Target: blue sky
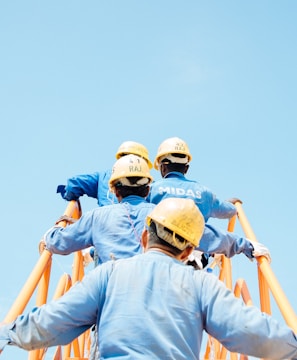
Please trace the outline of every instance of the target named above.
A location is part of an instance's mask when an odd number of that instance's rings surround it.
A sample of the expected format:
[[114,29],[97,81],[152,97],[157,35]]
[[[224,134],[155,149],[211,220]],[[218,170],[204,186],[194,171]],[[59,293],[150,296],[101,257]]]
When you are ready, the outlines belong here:
[[[293,0],[275,1],[167,1],[68,1],[12,1],[0,4],[0,26],[1,64],[0,99],[2,174],[0,179],[2,192],[0,275],[0,315],[4,317],[37,261],[39,239],[63,212],[68,204],[55,193],[57,184],[65,183],[69,176],[106,169],[113,165],[117,148],[123,141],[134,140],[146,145],[153,161],[161,141],[172,136],[182,137],[188,144],[193,156],[188,177],[204,183],[222,199],[237,197],[243,201],[243,207],[258,240],[269,248],[272,256],[272,269],[296,312],[296,279],[293,275],[297,241],[294,227],[296,220],[296,115],[297,53],[296,49],[297,27],[296,18],[297,2]],[[251,294],[257,294],[256,265],[240,254],[232,260],[235,277],[246,277]],[[53,265],[57,269],[57,278],[64,272],[70,272],[70,258],[55,256]],[[11,359],[16,352],[18,360],[28,359],[25,350],[6,348],[1,359]],[[96,200],[83,197],[82,202],[83,212],[96,206]],[[157,179],[159,174],[153,169],[152,174]],[[223,220],[219,225],[226,229],[226,224]]]

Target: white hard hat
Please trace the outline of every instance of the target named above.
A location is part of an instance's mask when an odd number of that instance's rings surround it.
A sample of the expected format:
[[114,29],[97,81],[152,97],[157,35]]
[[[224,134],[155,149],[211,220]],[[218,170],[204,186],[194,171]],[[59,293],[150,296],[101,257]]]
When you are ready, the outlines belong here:
[[174,163],[179,163],[186,164],[190,162],[192,158],[187,143],[183,140],[177,137],[173,137],[165,140],[160,144],[156,157],[154,161],[154,167],[157,171],[162,160],[166,159]]
[[[133,154],[130,154],[119,158],[115,163],[112,169],[112,173],[109,182],[110,189],[112,190],[116,182],[120,182],[124,186],[138,187],[144,185],[149,185],[153,179],[150,173],[149,167],[147,162],[143,158]],[[135,178],[139,178],[135,182],[131,182],[131,178]]]

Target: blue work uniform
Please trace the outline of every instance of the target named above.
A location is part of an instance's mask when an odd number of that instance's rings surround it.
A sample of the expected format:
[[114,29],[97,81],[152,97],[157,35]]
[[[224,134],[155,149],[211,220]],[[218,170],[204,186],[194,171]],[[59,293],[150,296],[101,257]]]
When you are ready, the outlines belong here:
[[[64,255],[93,246],[94,246],[98,254],[98,263],[100,264],[112,259],[118,259],[130,257],[142,251],[140,242],[143,229],[145,225],[146,217],[152,210],[156,204],[149,203],[143,198],[135,195],[131,195],[124,198],[120,203],[97,208],[83,214],[81,218],[76,222],[66,227],[53,227],[45,234],[44,239],[48,250],[53,253]],[[209,254],[217,253],[222,254],[230,258],[237,254],[244,253],[247,257],[252,258],[253,246],[249,240],[231,232],[221,230],[211,225],[206,224],[199,245],[196,249]]]
[[185,198],[193,199],[200,210],[206,222],[210,218],[228,219],[235,215],[237,211],[235,206],[231,202],[225,201],[220,201],[211,190],[197,182],[186,178],[181,172],[169,172],[164,178],[154,181],[150,186],[150,192],[147,198],[148,201],[157,204],[163,199],[168,197]]
[[[129,257],[142,252],[140,240],[145,223],[146,217],[151,211],[155,205],[147,202],[138,196],[127,196],[125,202],[98,208],[87,212],[76,222],[66,227],[53,227],[46,233],[44,239],[48,250],[53,253],[64,255],[93,246],[94,246],[98,254],[98,263],[100,264],[112,259],[119,259]],[[195,249],[210,254],[222,254],[230,258],[237,254],[244,253],[248,258],[252,259],[253,246],[249,240],[232,232],[224,231],[206,223],[204,231],[198,247]]]
[[112,170],[110,168],[109,170],[98,172],[91,174],[78,175],[70,178],[68,180],[62,195],[63,198],[69,201],[72,200],[78,200],[80,196],[86,195],[89,197],[96,198],[99,206],[109,205],[115,203],[119,203],[116,197],[109,189],[109,181],[111,174]]
[[65,255],[94,245],[98,255],[98,265],[112,259],[118,259],[130,257],[141,252],[141,237],[145,222],[146,217],[156,205],[147,202],[143,197],[132,195],[128,195],[119,204],[108,205],[96,208],[83,214],[81,218],[76,222],[66,227],[53,227],[45,235],[46,248],[53,253],[61,254]]
[[131,258],[108,262],[89,272],[80,283],[76,284],[60,298],[17,318],[14,322],[0,327],[0,349],[9,344],[18,346],[28,350],[67,344],[96,323],[98,328],[100,359],[164,359],[197,360],[201,351],[203,330],[218,340],[230,351],[245,354],[259,358],[280,359],[297,359],[297,339],[290,328],[278,322],[254,306],[247,306],[239,299],[215,276],[204,271],[195,271],[191,266],[187,266],[176,259],[157,251],[149,251]]
[[242,237],[235,233],[227,231],[224,231],[216,227],[209,224],[205,224],[204,232],[200,240],[199,246],[195,249],[208,254],[222,254],[229,258],[233,257],[234,255],[242,253],[248,257],[249,259],[253,259],[253,252],[254,248],[251,242],[246,238]]

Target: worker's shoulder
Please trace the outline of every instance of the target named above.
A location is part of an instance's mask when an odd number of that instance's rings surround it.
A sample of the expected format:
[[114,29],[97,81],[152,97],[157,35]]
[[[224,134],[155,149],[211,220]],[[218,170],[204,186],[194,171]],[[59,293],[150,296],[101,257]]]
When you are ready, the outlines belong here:
[[193,277],[195,281],[199,282],[200,284],[209,283],[213,283],[219,281],[217,277],[213,272],[211,268],[206,268],[202,270],[194,270],[192,274]]
[[112,168],[108,168],[108,169],[101,170],[94,173],[93,175],[99,177],[97,178],[102,179],[109,180],[112,173]]

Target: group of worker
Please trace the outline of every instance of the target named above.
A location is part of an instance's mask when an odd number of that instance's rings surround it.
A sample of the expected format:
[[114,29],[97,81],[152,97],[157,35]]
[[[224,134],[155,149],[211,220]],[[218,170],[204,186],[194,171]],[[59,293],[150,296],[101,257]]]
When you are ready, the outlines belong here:
[[[236,214],[235,199],[221,202],[211,190],[195,181],[185,178],[192,156],[186,141],[174,136],[161,143],[153,164],[144,145],[131,141],[123,142],[116,154],[116,161],[111,169],[93,174],[79,175],[68,179],[66,186],[59,186],[58,190],[65,200],[77,200],[84,194],[97,199],[99,206],[83,214],[80,219],[63,228],[59,221],[44,234],[42,242],[51,253],[68,254],[75,251],[94,247],[98,258],[96,267],[90,271],[62,297],[18,317],[13,323],[0,325],[0,353],[6,345],[15,345],[27,350],[67,344],[95,325],[96,331],[96,349],[92,355],[93,359],[199,359],[204,329],[230,351],[261,358],[280,359],[297,359],[297,339],[292,330],[253,306],[246,306],[241,300],[236,298],[216,276],[202,270],[207,264],[208,256],[217,253],[231,257],[242,252],[250,259],[262,255],[270,261],[270,253],[264,245],[212,226],[207,222],[209,218],[229,219]],[[154,181],[150,173],[153,166],[160,171],[161,179]]]
[[[140,239],[146,215],[152,208],[148,203],[158,204],[161,200],[168,197],[181,198],[191,198],[198,207],[204,217],[205,223],[210,218],[229,219],[236,214],[236,208],[231,201],[222,201],[207,187],[196,181],[189,180],[186,176],[192,156],[188,146],[184,140],[177,137],[165,139],[160,145],[153,165],[149,158],[148,149],[143,145],[133,141],[127,141],[121,144],[116,154],[117,161],[112,169],[90,174],[78,175],[68,179],[66,186],[60,185],[57,190],[65,200],[78,200],[81,196],[86,195],[97,199],[100,208],[106,205],[122,203],[121,207],[115,206],[96,211],[96,218],[101,212],[105,218],[96,222],[96,233],[90,231],[90,225],[85,223],[91,215],[87,213],[76,226],[65,229],[55,227],[46,234],[45,239],[47,248],[53,253],[66,254],[91,246],[95,246],[99,264],[109,260],[111,252],[116,259],[133,256],[141,251],[140,241],[135,242],[135,236]],[[270,262],[270,255],[268,249],[263,245],[229,232],[214,227],[206,223],[205,230],[199,245],[195,250],[195,263],[197,267],[206,266],[208,255],[218,253],[231,257],[242,252],[251,259],[256,255],[265,255]],[[127,179],[124,187],[123,177],[130,179],[135,176],[142,178],[147,184],[143,187],[129,184]],[[153,181],[149,171],[153,167],[161,173],[161,180]],[[139,195],[136,199],[139,206],[135,207],[135,200],[127,195]],[[133,173],[130,172],[130,166],[133,166]],[[75,242],[68,240],[75,238]],[[139,212],[142,207],[146,209]],[[121,212],[116,216],[111,215]],[[133,246],[129,246],[132,240]]]

